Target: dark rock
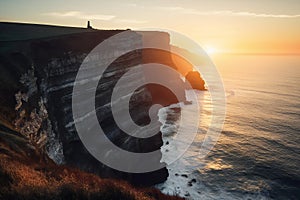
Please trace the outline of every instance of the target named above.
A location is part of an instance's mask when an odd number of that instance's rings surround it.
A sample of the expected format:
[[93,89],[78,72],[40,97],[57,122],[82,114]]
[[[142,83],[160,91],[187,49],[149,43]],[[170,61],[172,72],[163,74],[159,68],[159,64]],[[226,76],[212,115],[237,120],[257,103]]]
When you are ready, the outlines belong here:
[[184,195],[184,196],[189,197],[190,195],[190,194],[187,190]]
[[196,183],[196,179],[193,179],[188,182],[188,186],[192,186],[194,182],[195,183]]
[[188,175],[187,174],[183,174],[180,176],[187,178],[188,178]]

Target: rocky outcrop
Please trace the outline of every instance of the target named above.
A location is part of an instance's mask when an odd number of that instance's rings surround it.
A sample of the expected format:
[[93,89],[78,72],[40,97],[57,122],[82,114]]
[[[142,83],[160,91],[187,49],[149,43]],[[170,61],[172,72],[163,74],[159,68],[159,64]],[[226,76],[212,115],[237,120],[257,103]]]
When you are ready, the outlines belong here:
[[194,89],[201,90],[205,90],[205,82],[201,77],[199,72],[195,71],[192,71],[188,72],[186,76],[185,75],[186,81],[188,81],[192,88]]
[[[10,123],[14,130],[27,130],[22,126],[26,123],[36,128],[29,135],[37,136],[47,134],[45,148],[49,157],[59,164],[63,163],[105,177],[121,178],[140,185],[154,184],[166,180],[168,173],[166,168],[154,172],[139,174],[125,173],[107,167],[91,156],[80,140],[75,127],[72,112],[72,93],[74,81],[78,70],[83,60],[95,46],[107,38],[122,31],[93,31],[35,39],[16,41],[0,41],[1,51],[1,86],[0,91],[1,95],[1,123],[8,123],[18,120],[24,123]],[[125,55],[114,61],[104,73],[103,78],[99,81],[96,96],[96,108],[98,120],[109,139],[121,148],[134,152],[149,152],[160,149],[162,145],[161,133],[146,139],[136,138],[128,135],[118,128],[114,121],[109,103],[112,91],[119,78],[131,68],[139,64],[152,62],[151,52],[136,50]],[[168,89],[157,85],[147,85],[138,89],[131,98],[130,105],[131,116],[137,124],[144,125],[149,123],[148,111],[151,105],[158,103],[166,105],[184,100],[184,84],[178,76],[169,78],[176,85],[183,88],[180,99],[176,98]],[[168,55],[160,58],[160,62],[172,65],[172,59]],[[28,72],[34,82],[23,82],[19,80]],[[169,35],[164,33],[158,33],[163,36],[159,39],[169,46]],[[130,45],[137,41],[124,41],[125,45]],[[160,156],[155,162],[160,162]]]

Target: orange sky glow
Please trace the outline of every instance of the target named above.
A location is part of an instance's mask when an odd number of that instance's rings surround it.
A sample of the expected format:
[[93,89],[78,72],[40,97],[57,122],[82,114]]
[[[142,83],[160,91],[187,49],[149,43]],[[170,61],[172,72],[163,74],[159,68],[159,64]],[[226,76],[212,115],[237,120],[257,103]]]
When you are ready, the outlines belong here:
[[129,28],[133,29],[148,28],[156,28],[169,29],[182,33],[198,42],[209,54],[300,54],[300,2],[295,0],[277,1],[264,0],[262,1],[256,0],[247,2],[234,0],[224,1],[217,0],[207,1],[194,1],[190,0],[184,1],[176,0],[154,1],[137,1],[131,0],[123,1],[119,0],[111,1],[98,1],[94,0],[86,1],[61,1],[55,0],[46,2],[30,0],[26,1],[10,0],[10,1],[0,1],[0,21],[10,21],[34,23],[52,24],[68,26],[86,26],[86,21],[91,20],[93,28],[104,29],[122,29]]

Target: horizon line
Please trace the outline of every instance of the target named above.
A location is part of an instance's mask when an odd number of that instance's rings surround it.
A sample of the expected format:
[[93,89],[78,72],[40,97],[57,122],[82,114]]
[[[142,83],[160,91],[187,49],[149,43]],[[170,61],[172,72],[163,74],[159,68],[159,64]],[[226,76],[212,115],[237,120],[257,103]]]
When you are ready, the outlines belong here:
[[244,55],[255,56],[253,55],[260,56],[300,56],[300,53],[274,53],[262,52],[258,52],[242,53],[236,52],[228,53],[230,52],[225,53],[219,52],[220,53],[215,53],[215,55],[233,55],[240,56],[238,55],[242,56]]

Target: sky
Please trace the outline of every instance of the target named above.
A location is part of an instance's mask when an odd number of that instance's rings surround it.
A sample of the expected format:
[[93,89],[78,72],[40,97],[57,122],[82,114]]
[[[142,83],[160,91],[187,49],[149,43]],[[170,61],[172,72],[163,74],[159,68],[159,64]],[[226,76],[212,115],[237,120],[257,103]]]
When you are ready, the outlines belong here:
[[155,28],[170,29],[181,33],[193,39],[211,53],[256,54],[300,54],[300,0],[254,0],[250,1],[238,0],[211,0],[207,1],[199,0],[153,0],[149,1],[135,0],[86,0],[82,1],[74,0],[67,0],[63,1],[59,0],[44,1],[28,0],[1,0],[0,5],[0,21],[7,21],[48,24],[85,27],[88,19],[90,20],[93,27],[100,29],[126,29]]

